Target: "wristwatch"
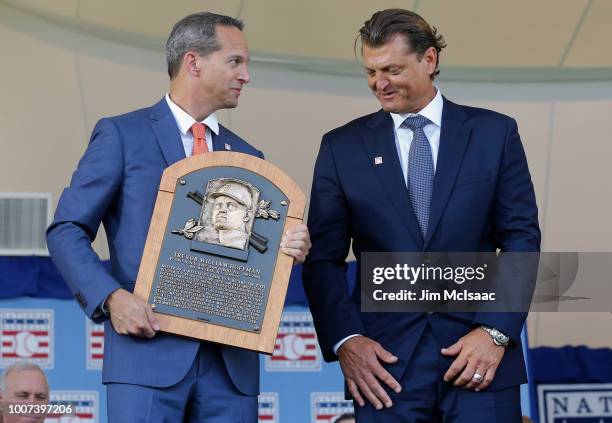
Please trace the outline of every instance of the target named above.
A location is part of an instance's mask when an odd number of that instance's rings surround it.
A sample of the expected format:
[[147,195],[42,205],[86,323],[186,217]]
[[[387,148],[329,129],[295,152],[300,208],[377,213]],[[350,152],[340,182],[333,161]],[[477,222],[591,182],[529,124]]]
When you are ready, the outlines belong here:
[[511,342],[509,336],[498,330],[494,328],[487,326],[483,325],[479,327],[487,332],[491,337],[495,345],[506,347],[509,347]]

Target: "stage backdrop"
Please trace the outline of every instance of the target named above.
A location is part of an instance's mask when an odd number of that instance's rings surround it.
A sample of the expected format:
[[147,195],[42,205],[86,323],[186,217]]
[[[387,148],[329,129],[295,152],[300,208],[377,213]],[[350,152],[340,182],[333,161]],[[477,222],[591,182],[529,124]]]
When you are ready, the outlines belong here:
[[[46,419],[46,423],[106,423],[105,387],[100,383],[103,358],[103,341],[104,325],[94,324],[86,318],[68,291],[48,258],[28,257],[0,257],[0,370],[17,360],[28,360],[39,364],[47,373],[52,390],[51,401],[55,403],[72,404],[79,419],[55,417]],[[301,270],[297,265],[293,273],[273,357],[261,355],[261,394],[259,398],[259,421],[263,423],[332,423],[338,415],[352,411],[352,402],[344,399],[342,374],[337,363],[330,364],[323,362],[300,280]],[[529,394],[527,386],[523,386],[523,414],[530,414]],[[349,267],[349,280],[353,279],[355,266],[353,262]]]

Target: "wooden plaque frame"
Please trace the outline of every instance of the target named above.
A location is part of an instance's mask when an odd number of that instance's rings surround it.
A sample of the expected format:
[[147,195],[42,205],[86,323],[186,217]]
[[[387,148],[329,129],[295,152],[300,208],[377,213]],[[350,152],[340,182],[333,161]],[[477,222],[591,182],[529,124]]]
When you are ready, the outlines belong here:
[[[289,200],[283,233],[303,221],[306,199],[305,195],[294,181],[280,169],[268,162],[252,156],[235,152],[213,152],[186,158],[168,167],[163,173],[134,290],[135,295],[148,302],[154,279],[174,199],[175,189],[178,181],[190,173],[204,168],[221,166],[242,168],[257,173],[275,185]],[[294,259],[282,253],[279,248],[261,329],[258,333],[251,332],[166,314],[156,313],[156,317],[160,325],[162,331],[175,334],[243,348],[269,354],[273,353],[291,271]]]

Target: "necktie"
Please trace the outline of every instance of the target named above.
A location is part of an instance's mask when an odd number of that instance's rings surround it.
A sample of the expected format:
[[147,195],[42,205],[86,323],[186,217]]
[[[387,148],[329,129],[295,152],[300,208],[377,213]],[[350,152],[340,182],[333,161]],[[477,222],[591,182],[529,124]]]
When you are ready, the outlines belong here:
[[424,237],[426,236],[428,224],[431,199],[433,187],[434,169],[431,148],[428,140],[422,128],[431,122],[426,118],[420,115],[416,115],[407,118],[402,125],[413,131],[413,138],[409,149],[408,168],[408,188],[413,209]]
[[206,125],[201,123],[197,122],[192,125],[191,130],[194,140],[193,148],[192,151],[192,155],[202,154],[209,151],[206,141]]

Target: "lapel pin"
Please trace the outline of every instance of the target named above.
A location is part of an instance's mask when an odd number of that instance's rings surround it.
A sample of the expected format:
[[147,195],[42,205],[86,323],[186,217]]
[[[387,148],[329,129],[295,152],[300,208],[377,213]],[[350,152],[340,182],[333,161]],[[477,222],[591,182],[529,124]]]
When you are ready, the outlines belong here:
[[379,165],[383,163],[383,159],[380,155],[379,157],[375,157],[374,159],[374,163],[375,165]]
[[231,151],[232,149],[231,145],[227,143],[225,143],[224,146],[225,150]]

